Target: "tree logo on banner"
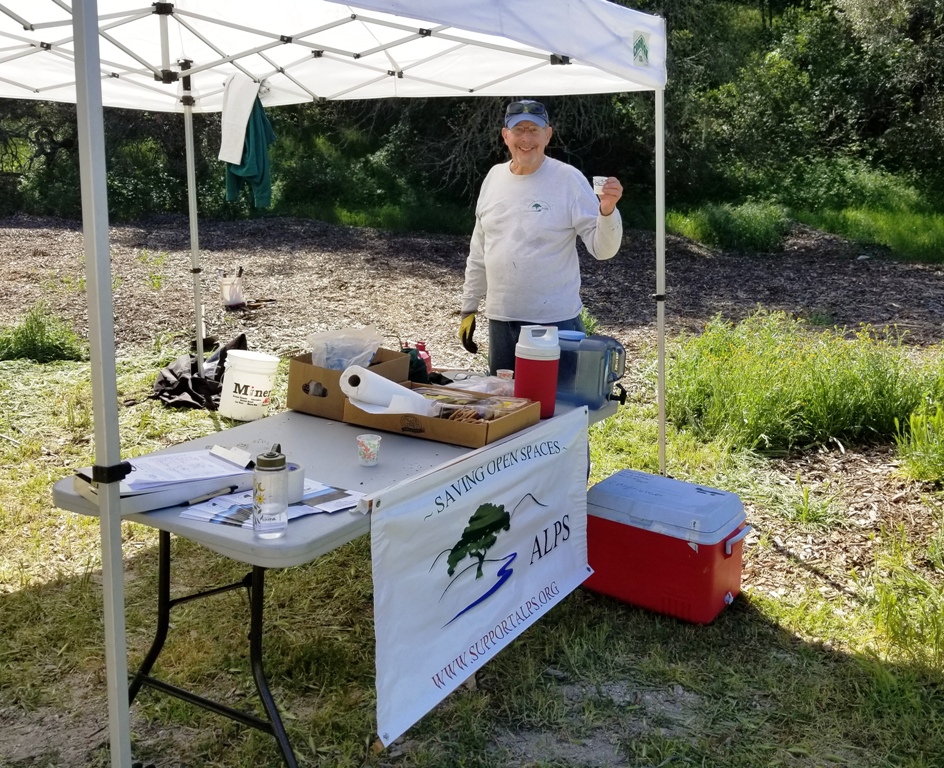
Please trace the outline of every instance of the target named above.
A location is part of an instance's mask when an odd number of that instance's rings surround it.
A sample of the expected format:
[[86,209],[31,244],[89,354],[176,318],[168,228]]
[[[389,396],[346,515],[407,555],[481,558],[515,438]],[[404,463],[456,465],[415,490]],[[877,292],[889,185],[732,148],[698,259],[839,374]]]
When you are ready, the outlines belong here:
[[[485,503],[479,506],[470,518],[459,540],[452,548],[444,550],[436,558],[430,568],[431,571],[443,554],[448,553],[447,561],[447,574],[453,577],[443,594],[443,598],[450,586],[472,568],[476,569],[475,579],[483,578],[483,567],[488,551],[497,543],[499,534],[510,529],[512,516],[522,502],[529,498],[541,507],[548,506],[539,502],[532,494],[527,493],[509,514],[503,504]],[[446,625],[450,624],[464,614],[496,593],[513,574],[512,564],[517,556],[517,552],[511,552],[501,557],[488,559],[492,562],[504,561],[497,572],[495,582],[488,587],[485,592],[459,611]],[[466,556],[475,561],[455,575],[456,567]]]

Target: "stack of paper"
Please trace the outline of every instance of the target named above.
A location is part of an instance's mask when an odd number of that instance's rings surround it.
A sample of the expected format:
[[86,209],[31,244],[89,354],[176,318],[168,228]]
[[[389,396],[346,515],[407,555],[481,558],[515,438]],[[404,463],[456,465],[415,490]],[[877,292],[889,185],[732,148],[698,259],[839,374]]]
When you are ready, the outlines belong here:
[[143,456],[131,461],[132,470],[121,484],[134,492],[146,492],[185,482],[200,480],[217,480],[222,485],[226,485],[223,481],[246,474],[248,469],[216,456],[209,449],[205,450]]
[[[195,451],[144,456],[131,460],[132,471],[120,484],[121,509],[123,514],[149,511],[188,502],[201,497],[250,490],[252,486],[252,471],[213,454],[209,448]],[[92,468],[78,470],[74,478],[74,487],[79,494],[92,501],[98,502],[97,486],[92,481]]]

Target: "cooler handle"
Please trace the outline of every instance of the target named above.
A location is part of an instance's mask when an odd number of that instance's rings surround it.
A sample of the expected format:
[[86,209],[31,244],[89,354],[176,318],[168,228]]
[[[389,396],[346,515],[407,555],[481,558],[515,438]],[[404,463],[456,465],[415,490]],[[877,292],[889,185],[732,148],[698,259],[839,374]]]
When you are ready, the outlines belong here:
[[725,542],[725,556],[731,556],[734,545],[741,541],[752,531],[752,526],[746,525],[734,536],[729,539]]

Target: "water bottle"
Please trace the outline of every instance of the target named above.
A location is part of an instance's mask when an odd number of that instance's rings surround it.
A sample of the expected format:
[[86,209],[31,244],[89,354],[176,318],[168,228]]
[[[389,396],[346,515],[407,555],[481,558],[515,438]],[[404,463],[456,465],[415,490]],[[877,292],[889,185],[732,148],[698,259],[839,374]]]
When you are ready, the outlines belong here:
[[288,473],[285,456],[281,451],[281,444],[275,443],[269,451],[258,455],[255,460],[253,483],[253,529],[257,537],[264,539],[272,539],[280,537],[286,533],[288,521]]

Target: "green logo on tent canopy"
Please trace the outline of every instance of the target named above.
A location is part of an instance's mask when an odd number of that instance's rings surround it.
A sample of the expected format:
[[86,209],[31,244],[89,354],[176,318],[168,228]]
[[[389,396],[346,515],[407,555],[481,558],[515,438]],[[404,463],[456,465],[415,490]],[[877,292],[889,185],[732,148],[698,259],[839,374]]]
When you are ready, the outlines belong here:
[[634,32],[633,55],[633,61],[636,66],[649,67],[649,34],[642,32]]

